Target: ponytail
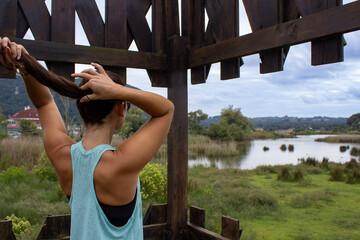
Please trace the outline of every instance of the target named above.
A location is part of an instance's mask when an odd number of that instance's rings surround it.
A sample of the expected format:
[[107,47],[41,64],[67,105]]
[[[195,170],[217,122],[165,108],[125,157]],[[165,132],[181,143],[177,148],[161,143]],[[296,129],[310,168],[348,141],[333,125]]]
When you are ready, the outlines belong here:
[[[0,47],[0,65],[1,65],[10,70],[16,71],[16,68],[24,69],[27,73],[31,75],[40,83],[48,87],[63,96],[78,100],[76,104],[80,114],[86,125],[87,124],[102,124],[104,119],[111,111],[117,102],[122,102],[122,100],[98,100],[82,103],[79,100],[84,96],[92,93],[92,89],[83,90],[73,82],[63,77],[57,75],[47,70],[34,58],[27,53],[23,53],[20,60],[15,59],[2,47]],[[125,82],[121,79],[119,75],[109,71],[106,71],[107,75],[116,83],[125,86]],[[80,85],[85,83],[84,80]]]

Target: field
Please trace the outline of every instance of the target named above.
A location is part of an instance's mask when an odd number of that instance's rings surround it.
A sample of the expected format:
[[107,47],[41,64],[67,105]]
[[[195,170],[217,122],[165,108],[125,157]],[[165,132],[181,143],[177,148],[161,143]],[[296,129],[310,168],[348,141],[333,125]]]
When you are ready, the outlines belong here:
[[[240,220],[240,225],[243,230],[243,239],[360,239],[360,184],[346,184],[346,175],[343,171],[360,168],[358,162],[346,165],[327,163],[315,163],[309,159],[305,159],[302,164],[296,167],[292,166],[259,167],[251,171],[232,169],[221,170],[214,168],[207,168],[200,166],[189,169],[188,190],[188,204],[206,209],[206,228],[219,233],[221,229],[221,215],[226,215]],[[37,138],[9,140],[0,142],[0,220],[14,213],[18,217],[25,217],[31,225],[26,233],[18,234],[17,239],[35,239],[47,215],[65,214],[70,212],[67,204],[67,200],[60,188],[52,170],[42,153],[41,140]],[[345,178],[340,181],[329,181],[331,172],[339,168]],[[145,207],[156,201],[149,199],[143,201]],[[197,140],[209,144],[216,144],[205,139]],[[286,174],[285,167],[288,171],[290,178],[283,178]],[[234,143],[228,143],[227,148],[232,149]],[[279,175],[283,181],[278,180]],[[191,141],[197,141],[194,137]]]

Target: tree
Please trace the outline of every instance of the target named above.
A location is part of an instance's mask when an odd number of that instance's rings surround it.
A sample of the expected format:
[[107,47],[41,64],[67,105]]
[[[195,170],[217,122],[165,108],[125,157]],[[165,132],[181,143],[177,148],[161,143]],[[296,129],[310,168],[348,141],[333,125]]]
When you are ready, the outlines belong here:
[[19,122],[20,128],[20,133],[25,136],[33,136],[40,135],[40,132],[36,127],[32,121],[28,120],[22,120]]
[[358,114],[354,114],[347,119],[346,121],[346,125],[352,130],[360,131],[360,113],[356,113]]
[[222,140],[235,140],[239,141],[244,140],[245,134],[253,132],[254,125],[251,120],[242,115],[240,108],[235,108],[235,110],[231,104],[228,108],[222,110],[221,114],[221,118],[219,122],[210,126],[208,132],[209,137],[213,139]]
[[118,132],[118,134],[119,134],[127,138],[128,137],[135,133],[145,122],[147,118],[141,109],[136,107],[132,105],[125,118],[124,124]]
[[188,113],[189,131],[192,133],[197,134],[201,134],[203,130],[204,129],[200,126],[200,122],[207,119],[208,117],[208,115],[202,112],[203,111],[199,109],[195,111]]

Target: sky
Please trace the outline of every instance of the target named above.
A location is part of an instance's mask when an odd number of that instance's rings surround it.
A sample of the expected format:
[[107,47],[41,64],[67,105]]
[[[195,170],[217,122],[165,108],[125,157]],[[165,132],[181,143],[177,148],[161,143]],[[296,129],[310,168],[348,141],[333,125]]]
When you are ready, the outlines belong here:
[[[188,106],[189,112],[200,109],[210,116],[220,115],[221,110],[231,105],[235,108],[240,108],[243,115],[247,117],[289,116],[302,117],[324,116],[333,117],[347,117],[360,112],[360,41],[360,31],[344,34],[347,44],[344,50],[344,62],[319,66],[311,66],[311,44],[307,43],[291,47],[282,72],[267,74],[259,74],[259,67],[260,60],[258,54],[242,58],[245,63],[240,69],[240,78],[224,81],[220,80],[220,64],[213,64],[206,84],[190,85],[190,74],[188,70]],[[145,70],[133,69],[128,69],[127,74],[128,83],[143,90],[154,92],[167,98],[167,88],[153,88]],[[240,2],[240,35],[251,33],[251,29],[241,0]],[[76,32],[75,43],[81,45],[89,45],[77,15],[76,16]],[[104,18],[105,0],[96,0],[101,13]],[[80,71],[90,66],[76,64],[76,71]],[[151,10],[146,17],[151,27]],[[33,39],[30,30],[24,38]],[[51,0],[46,0],[47,7],[51,10]],[[129,50],[137,50],[134,42]],[[356,0],[344,0],[345,5]]]

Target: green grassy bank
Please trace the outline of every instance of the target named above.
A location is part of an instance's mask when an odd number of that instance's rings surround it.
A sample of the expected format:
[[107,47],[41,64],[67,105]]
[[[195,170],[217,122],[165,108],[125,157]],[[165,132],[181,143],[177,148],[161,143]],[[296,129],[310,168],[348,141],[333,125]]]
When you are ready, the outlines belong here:
[[354,185],[337,182],[329,181],[329,174],[324,173],[306,175],[303,181],[297,182],[286,182],[278,181],[276,173],[257,174],[256,171],[244,171],[232,169],[220,170],[212,168],[196,167],[189,170],[189,204],[201,207],[206,210],[206,227],[213,231],[219,232],[221,227],[221,215],[226,215],[240,220],[240,225],[243,229],[243,239],[360,239],[360,184]]

